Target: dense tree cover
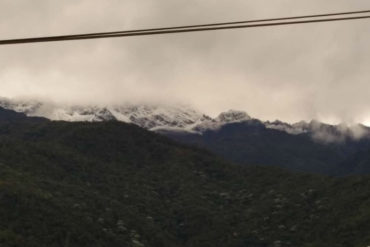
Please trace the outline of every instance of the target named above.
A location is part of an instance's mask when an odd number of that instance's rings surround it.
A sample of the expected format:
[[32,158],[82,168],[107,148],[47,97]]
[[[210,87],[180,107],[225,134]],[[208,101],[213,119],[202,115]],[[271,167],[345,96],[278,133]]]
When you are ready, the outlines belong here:
[[44,247],[145,246],[181,247],[248,246],[349,246],[362,247],[370,244],[370,177],[333,178],[304,174],[294,174],[270,167],[243,167],[227,163],[207,151],[178,144],[166,138],[135,126],[116,122],[95,123],[39,122],[0,122],[0,246]]
[[256,120],[247,122],[228,124],[217,130],[209,130],[202,134],[170,132],[164,132],[164,134],[178,141],[206,148],[228,160],[244,165],[256,164],[266,166],[275,166],[294,171],[301,171],[322,174],[340,176],[354,174],[370,174],[370,139],[366,138],[359,140],[348,138],[340,142],[327,143],[313,139],[309,133],[296,135],[289,134],[283,131],[266,128],[262,123]]

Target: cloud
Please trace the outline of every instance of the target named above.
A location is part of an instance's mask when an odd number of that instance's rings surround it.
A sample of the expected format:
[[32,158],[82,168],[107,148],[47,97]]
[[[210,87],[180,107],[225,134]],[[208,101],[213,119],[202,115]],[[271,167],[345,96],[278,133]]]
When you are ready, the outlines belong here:
[[[245,110],[255,117],[272,120],[277,118],[287,121],[309,120],[313,118],[331,122],[342,121],[351,122],[369,120],[370,64],[370,44],[369,20],[356,21],[284,27],[183,34],[41,44],[6,46],[0,47],[0,95],[7,97],[17,97],[21,96],[50,98],[58,102],[83,102],[106,104],[133,101],[185,102],[211,115],[230,108]],[[273,1],[237,0],[233,1],[157,0],[138,1],[132,0],[69,0],[52,3],[45,0],[33,1],[21,0],[17,1],[5,0],[0,3],[0,37],[5,38],[91,32],[216,22],[353,10],[370,9],[370,3],[366,0],[277,0]]]

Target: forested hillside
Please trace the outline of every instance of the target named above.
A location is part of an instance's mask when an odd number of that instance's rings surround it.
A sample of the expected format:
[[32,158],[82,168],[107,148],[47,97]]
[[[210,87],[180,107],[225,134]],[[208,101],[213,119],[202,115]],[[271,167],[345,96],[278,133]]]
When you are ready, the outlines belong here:
[[164,137],[132,125],[116,122],[88,123],[75,123],[42,121],[2,120],[0,124],[0,246],[44,247],[145,246],[181,247],[248,246],[367,246],[370,242],[370,177],[331,178],[323,176],[290,173],[278,169],[251,166],[243,167],[228,163],[205,150],[178,144]]
[[[248,165],[253,164],[265,166],[272,166],[279,167],[293,171],[299,171],[336,176],[341,176],[359,174],[370,174],[370,138],[359,139],[345,138],[338,136],[339,141],[329,142],[322,140],[316,140],[311,133],[305,133],[293,135],[279,130],[268,128],[258,120],[245,122],[228,124],[216,130],[210,130],[200,134],[195,133],[175,132],[167,131],[162,133],[175,140],[208,149],[228,160],[243,165]],[[331,138],[334,138],[336,134],[334,125],[326,131],[332,131]]]

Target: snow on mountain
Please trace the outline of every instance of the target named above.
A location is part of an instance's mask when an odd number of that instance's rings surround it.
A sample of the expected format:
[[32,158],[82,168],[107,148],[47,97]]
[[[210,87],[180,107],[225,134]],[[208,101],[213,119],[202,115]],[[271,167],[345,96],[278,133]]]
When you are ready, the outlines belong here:
[[108,108],[115,118],[120,121],[129,122],[136,124],[144,128],[151,130],[171,129],[176,130],[191,130],[193,126],[209,119],[209,117],[195,110],[185,106],[160,106],[138,105],[124,105],[122,106],[114,106]]
[[0,97],[0,107],[2,107],[6,109],[13,110],[17,112],[21,112],[26,114],[29,115],[33,115],[31,114],[38,110],[37,109],[41,107],[42,103],[38,102],[39,101],[29,100],[30,101],[21,100],[13,101],[6,98],[4,98]]
[[295,124],[291,125],[287,123],[277,120],[273,122],[266,121],[265,124],[266,128],[273,129],[286,132],[290,134],[296,135],[304,133],[306,133],[309,131],[305,128],[300,125],[306,122],[302,122]]
[[99,106],[71,106],[59,105],[47,102],[19,100],[11,100],[4,98],[0,98],[0,107],[13,110],[18,112],[22,112],[30,116],[39,116],[48,118],[52,120],[77,121],[107,121],[114,120],[132,123],[144,128],[155,131],[167,130],[174,131],[201,132],[210,129],[216,129],[228,123],[247,121],[252,118],[245,112],[231,110],[222,113],[214,119],[191,108],[186,106],[150,105],[135,105],[131,104],[107,106],[103,107]]
[[245,112],[241,111],[229,110],[229,111],[221,113],[215,120],[217,121],[215,122],[226,123],[230,123],[246,121],[253,119]]
[[217,117],[213,119],[211,118],[208,119],[199,123],[193,127],[193,131],[195,131],[201,133],[207,130],[216,130],[222,127],[223,125],[228,124],[247,121],[252,120],[252,119],[246,112],[233,110],[228,110],[230,111],[220,113]]
[[337,125],[332,125],[323,123],[313,119],[310,123],[303,121],[291,125],[280,121],[269,122],[265,122],[266,128],[274,129],[286,132],[290,134],[297,135],[301,134],[308,133],[312,138],[321,142],[331,143],[338,142],[342,142],[348,139],[357,140],[366,137],[370,137],[370,128],[360,124],[350,125],[342,123]]
[[[113,120],[136,124],[141,127],[154,131],[170,131],[191,132],[201,134],[208,130],[216,130],[227,124],[254,121],[246,112],[231,110],[219,114],[216,118],[212,118],[187,106],[149,105],[136,105],[130,104],[107,106],[69,106],[32,100],[11,100],[4,98],[0,98],[0,107],[24,113],[29,116],[36,116],[48,118],[52,120],[77,121],[111,121]],[[273,122],[261,122],[267,128],[282,131],[292,135],[307,134],[314,139],[325,142],[339,142],[344,141],[349,138],[354,139],[359,139],[365,136],[370,138],[370,128],[362,125],[357,125],[349,126],[344,124],[336,125],[331,125],[319,122],[314,120],[310,122],[303,121],[293,124],[289,124],[278,120]]]
[[190,131],[196,125],[211,119],[211,118],[186,106],[142,105],[130,105],[132,104],[109,106],[73,106],[59,105],[47,102],[19,100],[11,100],[4,98],[0,98],[0,107],[24,113],[30,116],[40,116],[48,118],[52,120],[77,121],[105,121],[116,120],[135,124],[147,129],[152,130],[170,129],[174,130],[177,129]]

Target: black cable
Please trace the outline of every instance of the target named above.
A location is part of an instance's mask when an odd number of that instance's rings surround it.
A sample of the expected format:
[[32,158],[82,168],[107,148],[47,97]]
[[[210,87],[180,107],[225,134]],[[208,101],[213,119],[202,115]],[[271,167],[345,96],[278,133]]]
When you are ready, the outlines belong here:
[[[130,33],[154,31],[161,31],[166,30],[183,29],[194,28],[205,27],[220,26],[231,25],[242,24],[262,22],[266,22],[279,21],[288,20],[301,19],[310,18],[327,17],[331,16],[350,15],[370,13],[370,10],[364,10],[362,11],[343,12],[335,13],[330,13],[313,15],[297,16],[287,17],[273,18],[265,19],[249,20],[243,21],[227,22],[207,24],[195,25],[179,26],[159,28],[140,29],[124,31],[105,32],[95,33],[78,34],[74,35],[68,35],[71,36],[78,37],[83,36],[87,36],[108,35],[112,35],[124,33]],[[64,37],[62,36],[51,36],[54,37]]]
[[[117,37],[138,36],[149,35],[166,34],[177,33],[194,32],[218,30],[232,29],[261,27],[276,26],[289,25],[311,23],[329,22],[350,20],[369,19],[370,15],[364,16],[359,16],[336,18],[319,19],[284,22],[277,22],[242,25],[228,25],[231,24],[242,23],[265,22],[281,19],[280,20],[298,19],[311,17],[326,16],[341,15],[341,13],[334,13],[332,14],[302,16],[257,20],[239,22],[220,23],[199,25],[187,26],[173,27],[149,29],[133,30],[113,32],[83,34],[71,35],[53,36],[29,38],[18,39],[0,40],[0,45],[4,45],[28,43],[50,42],[89,39],[112,38]],[[359,11],[355,12],[344,12],[344,14],[357,13],[366,13],[370,11]]]

